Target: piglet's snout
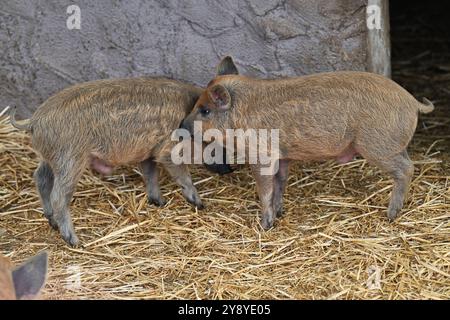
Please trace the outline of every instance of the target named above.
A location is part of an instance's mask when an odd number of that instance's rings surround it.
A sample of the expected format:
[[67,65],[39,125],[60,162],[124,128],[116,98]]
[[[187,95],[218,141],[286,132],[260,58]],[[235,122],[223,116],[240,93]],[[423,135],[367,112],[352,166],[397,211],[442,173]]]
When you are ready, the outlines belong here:
[[185,118],[184,120],[182,120],[179,127],[180,129],[184,129],[188,131],[189,131],[190,134],[193,135],[192,125],[190,125],[189,120],[188,122]]

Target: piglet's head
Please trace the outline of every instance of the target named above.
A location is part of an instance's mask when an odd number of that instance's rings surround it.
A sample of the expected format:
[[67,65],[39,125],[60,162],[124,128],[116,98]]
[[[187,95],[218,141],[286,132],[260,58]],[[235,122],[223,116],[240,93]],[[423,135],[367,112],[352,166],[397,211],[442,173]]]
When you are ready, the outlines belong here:
[[[230,128],[230,111],[233,105],[233,100],[229,85],[233,78],[238,77],[238,71],[231,57],[227,56],[220,63],[217,68],[217,75],[208,85],[207,89],[203,91],[196,103],[192,111],[182,122],[180,128],[186,129],[192,134],[202,134],[209,129],[219,129],[224,135],[225,129]],[[201,123],[201,132],[196,132],[200,126]]]

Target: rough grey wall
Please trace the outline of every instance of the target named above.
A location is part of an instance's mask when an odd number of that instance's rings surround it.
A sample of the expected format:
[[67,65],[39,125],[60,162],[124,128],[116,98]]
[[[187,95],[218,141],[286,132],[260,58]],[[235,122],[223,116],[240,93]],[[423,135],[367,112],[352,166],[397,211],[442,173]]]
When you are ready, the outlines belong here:
[[[365,0],[162,0],[110,0],[98,1],[76,0],[45,0],[40,1],[18,0],[0,0],[0,106],[17,105],[21,116],[28,117],[35,108],[52,94],[73,83],[102,78],[147,75],[163,75],[204,85],[210,80],[220,57],[231,53],[243,73],[265,77],[301,75],[321,71],[344,69],[365,70],[366,66]],[[67,15],[66,10],[70,4],[77,4],[81,10],[81,30],[69,30],[66,26]]]

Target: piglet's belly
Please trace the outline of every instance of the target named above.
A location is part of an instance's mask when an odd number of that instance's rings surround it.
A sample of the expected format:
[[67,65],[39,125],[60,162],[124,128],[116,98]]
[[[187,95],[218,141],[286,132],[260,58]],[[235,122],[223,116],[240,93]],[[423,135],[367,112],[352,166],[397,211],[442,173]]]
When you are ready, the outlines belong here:
[[353,160],[356,155],[358,155],[358,153],[355,149],[351,148],[349,148],[347,149],[336,157],[336,161],[341,164],[344,164]]
[[337,163],[344,164],[353,160],[359,153],[352,145],[348,145],[347,147],[343,148],[333,148],[329,149],[321,148],[316,146],[309,148],[290,148],[287,158],[294,160],[313,161],[322,161],[334,159]]
[[114,167],[103,160],[100,159],[96,157],[92,157],[91,159],[91,163],[90,164],[91,168],[101,174],[108,175],[110,175],[112,172],[114,168]]
[[115,167],[120,165],[124,165],[142,162],[150,157],[151,151],[147,147],[139,148],[130,148],[124,147],[120,148],[114,149],[106,153],[94,152],[90,153],[90,165],[92,169],[102,174],[107,175],[111,174]]

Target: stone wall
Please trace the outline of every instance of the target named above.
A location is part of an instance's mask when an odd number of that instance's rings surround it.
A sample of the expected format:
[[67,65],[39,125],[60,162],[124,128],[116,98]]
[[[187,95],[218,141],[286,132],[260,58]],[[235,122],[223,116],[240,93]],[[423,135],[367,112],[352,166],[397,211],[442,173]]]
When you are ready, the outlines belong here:
[[[242,73],[262,77],[291,76],[331,70],[367,70],[367,59],[366,0],[187,0],[130,0],[76,1],[56,0],[37,1],[21,0],[9,0],[0,2],[0,109],[7,105],[18,105],[20,117],[28,117],[36,107],[52,94],[67,86],[79,82],[102,78],[139,76],[144,75],[163,75],[204,85],[213,77],[216,64],[223,55],[232,55]],[[69,30],[65,24],[69,16],[67,6],[77,4],[81,11],[81,30]]]

